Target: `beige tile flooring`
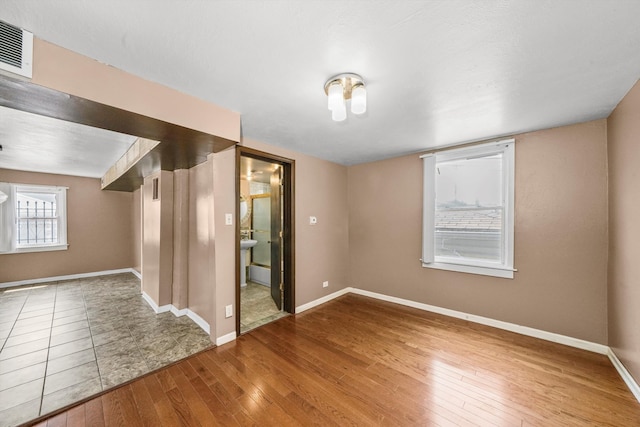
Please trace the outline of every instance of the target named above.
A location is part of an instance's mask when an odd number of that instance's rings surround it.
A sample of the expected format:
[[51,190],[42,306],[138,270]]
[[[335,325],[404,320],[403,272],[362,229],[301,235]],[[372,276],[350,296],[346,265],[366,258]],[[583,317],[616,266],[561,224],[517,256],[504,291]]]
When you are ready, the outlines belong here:
[[0,426],[12,426],[35,418],[195,353],[211,345],[210,336],[187,317],[176,317],[168,312],[157,315],[142,298],[139,279],[132,274],[113,275],[5,289],[0,290]]
[[271,322],[280,318],[285,317],[288,313],[280,311],[274,303],[270,294],[270,288],[250,281],[248,281],[247,286],[241,289],[241,333],[244,333],[255,328]]

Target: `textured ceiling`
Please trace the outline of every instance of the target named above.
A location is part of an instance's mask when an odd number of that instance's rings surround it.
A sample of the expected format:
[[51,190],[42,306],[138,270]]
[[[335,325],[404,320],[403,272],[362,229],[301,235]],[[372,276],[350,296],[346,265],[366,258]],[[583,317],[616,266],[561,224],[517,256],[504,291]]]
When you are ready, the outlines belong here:
[[0,140],[4,150],[0,152],[0,168],[48,173],[63,173],[67,175],[101,178],[104,174],[128,149],[136,139],[136,137],[37,115],[0,106]]
[[[0,19],[33,32],[36,36],[137,75],[241,113],[244,136],[344,164],[355,164],[443,146],[606,117],[640,76],[640,1],[609,0],[431,1],[274,1],[60,0],[48,2],[32,0],[2,0]],[[362,116],[349,115],[345,122],[332,122],[322,86],[330,76],[344,72],[357,72],[367,81],[368,111]]]

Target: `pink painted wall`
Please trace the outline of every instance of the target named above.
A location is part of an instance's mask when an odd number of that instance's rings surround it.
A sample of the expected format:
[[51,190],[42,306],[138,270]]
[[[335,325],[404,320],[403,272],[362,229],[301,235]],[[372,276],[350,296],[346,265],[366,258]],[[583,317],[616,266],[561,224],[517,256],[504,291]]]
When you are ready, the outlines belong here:
[[14,183],[44,185],[65,186],[69,188],[67,195],[68,250],[64,251],[39,252],[15,254],[0,254],[0,283],[65,275],[96,272],[115,269],[130,268],[134,263],[131,215],[133,208],[133,195],[129,193],[101,191],[99,179],[87,178],[63,175],[47,174],[0,169],[0,181]]
[[609,258],[608,317],[609,345],[637,382],[640,383],[640,204],[640,84],[639,81],[621,101],[607,120],[608,132],[609,188]]
[[603,344],[607,343],[607,158],[606,120],[516,135],[515,204],[515,266],[518,270],[513,280],[431,269],[421,267],[422,163],[418,154],[348,167],[350,285],[357,288],[526,326]]

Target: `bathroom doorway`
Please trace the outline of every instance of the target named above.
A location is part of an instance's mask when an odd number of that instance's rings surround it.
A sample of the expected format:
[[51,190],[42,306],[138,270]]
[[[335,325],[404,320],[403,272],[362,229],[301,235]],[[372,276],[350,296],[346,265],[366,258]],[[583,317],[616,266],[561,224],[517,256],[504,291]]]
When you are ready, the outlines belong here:
[[237,192],[238,196],[237,217],[237,271],[236,304],[237,330],[240,334],[285,316],[294,312],[294,286],[293,185],[294,163],[295,161],[244,147],[237,147]]

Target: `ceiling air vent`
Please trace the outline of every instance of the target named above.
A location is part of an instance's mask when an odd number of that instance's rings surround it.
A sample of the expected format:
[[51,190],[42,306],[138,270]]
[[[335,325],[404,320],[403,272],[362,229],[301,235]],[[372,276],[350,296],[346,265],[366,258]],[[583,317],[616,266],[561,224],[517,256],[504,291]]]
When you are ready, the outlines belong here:
[[0,22],[0,70],[4,70],[30,78],[32,77],[33,38],[33,34],[29,32],[1,21]]

